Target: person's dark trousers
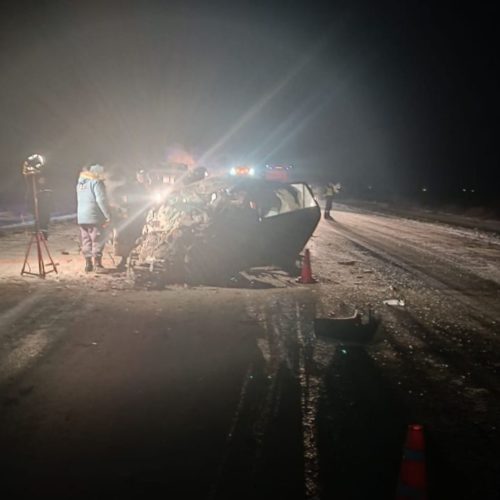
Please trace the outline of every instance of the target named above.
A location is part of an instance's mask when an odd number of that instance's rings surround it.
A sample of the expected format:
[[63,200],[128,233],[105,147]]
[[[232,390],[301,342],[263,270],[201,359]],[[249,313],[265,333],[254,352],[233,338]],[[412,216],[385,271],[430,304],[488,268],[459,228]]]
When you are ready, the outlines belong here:
[[329,196],[325,197],[325,199],[326,203],[325,204],[325,216],[330,216],[330,212],[332,208],[332,202],[333,198],[332,196]]
[[82,253],[84,257],[102,257],[103,252],[106,240],[106,232],[103,228],[96,225],[81,224],[80,227],[82,247]]

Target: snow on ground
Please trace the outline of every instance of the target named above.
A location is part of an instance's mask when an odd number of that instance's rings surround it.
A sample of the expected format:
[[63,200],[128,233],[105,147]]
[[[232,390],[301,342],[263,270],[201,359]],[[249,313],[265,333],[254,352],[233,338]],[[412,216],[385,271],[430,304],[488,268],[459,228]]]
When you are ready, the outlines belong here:
[[[107,325],[110,320],[105,304],[111,301],[118,310],[134,307],[139,319],[142,310],[165,308],[175,316],[190,317],[198,303],[218,304],[210,309],[220,322],[226,324],[218,309],[226,300],[243,301],[248,319],[264,328],[266,335],[258,338],[257,345],[267,363],[270,374],[277,374],[282,363],[293,364],[294,358],[287,349],[290,333],[298,328],[300,345],[306,346],[299,335],[309,335],[313,319],[349,316],[357,309],[365,314],[370,307],[382,320],[373,342],[360,346],[342,345],[320,337],[315,344],[313,373],[303,372],[313,384],[302,418],[302,425],[313,433],[304,437],[313,445],[316,437],[308,419],[315,417],[320,396],[332,404],[344,393],[347,407],[356,409],[364,401],[356,396],[356,386],[350,385],[352,378],[335,371],[345,356],[347,370],[357,368],[383,378],[381,383],[363,379],[363,373],[358,374],[361,391],[379,390],[383,383],[398,391],[412,418],[425,424],[458,471],[477,479],[478,484],[492,484],[498,467],[490,443],[497,444],[496,424],[499,408],[498,398],[499,340],[500,241],[498,235],[474,229],[460,228],[445,224],[405,219],[389,214],[376,214],[342,211],[334,210],[335,223],[322,220],[309,246],[311,250],[313,272],[319,279],[318,285],[297,285],[291,277],[271,281],[281,289],[253,290],[234,290],[200,287],[184,290],[182,286],[173,287],[165,293],[132,291],[124,275],[112,273],[113,258],[107,250],[103,259],[110,272],[102,275],[84,273],[77,225],[68,222],[53,225],[48,244],[53,257],[58,264],[59,274],[50,274],[44,282],[34,277],[21,277],[20,272],[30,232],[9,232],[0,237],[0,277],[3,327],[22,318],[26,307],[35,306],[50,293],[49,308],[54,307],[54,319],[49,313],[38,328],[25,327],[29,333],[22,342],[5,346],[10,374],[46,348],[49,328],[72,320],[58,318],[61,295],[71,300],[62,314],[70,318],[81,308],[80,296],[87,293],[96,304],[93,316]],[[334,372],[341,379],[336,392],[324,395],[321,374]],[[370,411],[380,412],[382,425],[392,410],[373,401],[371,407],[356,413],[356,418],[371,418]],[[346,423],[338,413],[333,413],[332,437]],[[405,307],[384,306],[383,301],[391,298],[404,298]],[[315,469],[317,455],[312,454],[311,478]],[[91,346],[93,332],[84,332]],[[28,288],[28,301],[19,300]],[[307,313],[307,322],[303,318],[302,306]],[[272,270],[263,270],[262,274],[273,274]]]
[[371,202],[360,200],[350,200],[346,199],[342,204],[336,204],[343,210],[353,207],[355,211],[387,215],[395,215],[400,217],[432,222],[432,223],[439,222],[451,225],[500,233],[500,219],[485,215],[489,213],[487,209],[479,207],[475,210],[468,211],[483,214],[483,216],[477,215],[476,216],[464,214],[457,211],[449,211],[436,209],[432,210],[416,206],[403,206],[379,202]]
[[437,255],[440,259],[445,259],[462,270],[476,274],[484,279],[490,279],[500,284],[500,267],[497,260],[500,252],[500,235],[482,230],[457,227],[439,222],[426,222],[402,218],[397,216],[363,215],[352,214],[346,223],[358,227],[376,232],[382,238],[389,240],[399,240],[406,245],[417,248],[431,259]]
[[[335,215],[341,226],[347,229],[369,234],[388,245],[396,244],[402,250],[417,249],[426,266],[441,266],[445,263],[465,273],[473,274],[479,278],[500,284],[500,236],[492,232],[456,227],[447,224],[427,222],[401,218],[393,215],[359,214],[342,210],[336,207]],[[319,259],[326,275],[333,282],[348,279],[350,285],[361,286],[371,279],[380,279],[380,275],[373,271],[367,261],[366,249],[338,244],[342,239],[337,237],[329,241],[322,237],[324,231],[318,230],[312,240],[313,259]],[[52,224],[48,246],[54,260],[58,265],[58,275],[48,275],[48,279],[70,281],[83,279],[95,284],[95,275],[87,275],[82,271],[83,261],[80,251],[78,226],[72,222],[65,221]],[[0,280],[19,278],[24,256],[30,237],[29,229],[17,227],[6,232],[0,237]],[[105,266],[113,269],[115,260],[112,254],[112,247],[108,244],[104,257]],[[395,270],[386,266],[380,271],[384,276],[384,281],[388,283],[387,294],[390,290],[390,276]],[[28,263],[36,267],[36,252],[33,246]],[[116,274],[105,278],[101,276],[98,280],[108,282],[107,278],[117,278]],[[359,266],[353,266],[353,257],[356,262],[366,261]]]
[[[484,476],[494,477],[498,468],[497,460],[492,456],[484,460],[490,449],[488,441],[497,442],[496,422],[500,409],[496,395],[500,389],[498,381],[500,342],[498,336],[500,320],[500,241],[497,235],[473,229],[456,228],[442,223],[432,223],[400,218],[393,215],[374,214],[340,211],[338,207],[334,215],[336,222],[322,222],[312,241],[313,266],[320,279],[320,288],[317,292],[323,305],[323,314],[346,315],[356,307],[362,311],[372,308],[383,321],[376,342],[367,348],[371,358],[399,388],[418,419],[429,424],[429,428],[440,435],[444,448],[457,462],[456,467],[482,468]],[[383,306],[383,300],[392,298],[403,299],[404,307]],[[459,449],[469,450],[466,458]]]
[[[80,240],[78,226],[73,222],[60,222],[51,226],[47,245],[51,256],[57,267],[58,273],[49,272],[44,281],[35,276],[20,275],[31,234],[28,229],[7,232],[0,236],[0,284],[8,287],[13,284],[26,284],[37,289],[39,285],[65,287],[72,290],[76,287],[82,290],[106,292],[116,295],[117,290],[131,289],[133,285],[125,273],[116,271],[115,267],[117,259],[113,256],[111,244],[107,244],[103,257],[103,263],[106,268],[104,274],[84,273],[84,259],[80,251]],[[27,271],[38,273],[38,266],[36,245],[32,245],[28,260]],[[46,271],[50,271],[49,260],[44,247],[42,247]]]

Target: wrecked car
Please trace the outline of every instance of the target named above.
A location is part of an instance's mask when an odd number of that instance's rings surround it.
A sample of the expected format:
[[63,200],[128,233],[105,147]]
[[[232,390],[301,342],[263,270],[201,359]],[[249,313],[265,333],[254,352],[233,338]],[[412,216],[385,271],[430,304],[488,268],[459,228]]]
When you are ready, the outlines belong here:
[[274,265],[289,271],[295,267],[299,253],[313,233],[320,219],[320,209],[307,183],[292,183],[272,182],[260,179],[207,177],[188,184],[180,183],[170,187],[149,211],[142,235],[132,257],[132,271],[137,281],[146,281],[158,283],[223,284],[239,272],[249,268]]

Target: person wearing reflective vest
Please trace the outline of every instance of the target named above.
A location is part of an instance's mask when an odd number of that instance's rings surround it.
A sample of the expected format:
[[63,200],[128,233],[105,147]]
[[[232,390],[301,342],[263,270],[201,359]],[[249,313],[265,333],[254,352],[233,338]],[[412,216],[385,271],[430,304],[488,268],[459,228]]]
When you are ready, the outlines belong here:
[[340,191],[341,187],[340,183],[334,184],[333,182],[329,182],[325,187],[325,205],[324,218],[328,220],[334,220],[330,213],[334,196]]

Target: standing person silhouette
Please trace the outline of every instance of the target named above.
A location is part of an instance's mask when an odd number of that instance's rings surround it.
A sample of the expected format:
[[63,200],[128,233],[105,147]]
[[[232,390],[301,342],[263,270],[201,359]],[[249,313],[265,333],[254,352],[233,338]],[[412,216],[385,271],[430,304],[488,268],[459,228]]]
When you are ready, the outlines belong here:
[[80,228],[82,248],[82,252],[85,258],[85,272],[90,272],[94,270],[99,271],[103,270],[102,260],[102,256],[106,240],[107,231],[104,229],[111,223],[111,213],[107,197],[104,181],[104,167],[97,164],[81,170],[76,189],[77,193],[77,222]]
[[341,186],[340,182],[335,184],[329,181],[325,187],[325,204],[324,219],[329,220],[334,220],[330,213],[332,208],[333,199],[335,195],[340,192]]

